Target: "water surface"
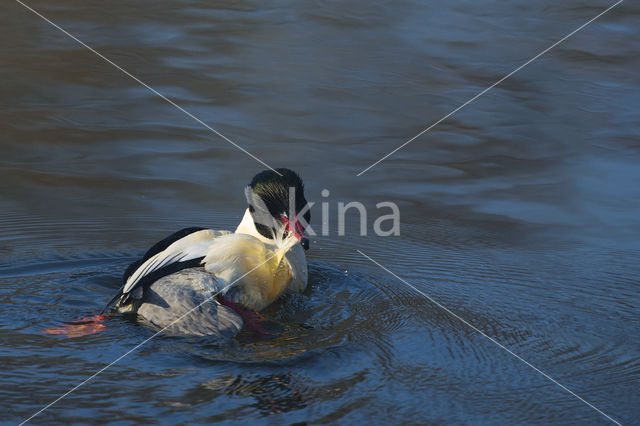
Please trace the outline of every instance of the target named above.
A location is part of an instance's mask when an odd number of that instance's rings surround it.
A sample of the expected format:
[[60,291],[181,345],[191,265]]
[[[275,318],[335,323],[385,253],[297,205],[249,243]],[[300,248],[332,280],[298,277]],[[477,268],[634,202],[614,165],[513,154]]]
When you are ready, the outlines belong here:
[[[320,202],[329,202],[331,235],[314,238],[310,252],[310,289],[303,295],[287,296],[266,310],[265,316],[282,324],[283,332],[267,340],[245,332],[224,346],[202,339],[159,336],[34,419],[35,424],[126,423],[389,423],[597,424],[608,420],[357,253],[361,250],[618,421],[631,425],[640,419],[640,293],[640,185],[638,5],[624,3],[364,175],[354,175],[610,5],[602,2],[450,2],[441,5],[418,2],[211,2],[197,1],[87,2],[38,0],[30,5],[269,164],[298,170],[305,180],[307,198],[316,202],[312,222],[319,230]],[[21,6],[8,1],[3,7],[0,46],[0,397],[4,422],[18,423],[154,333],[119,315],[108,318],[106,332],[72,340],[41,334],[44,328],[98,312],[117,290],[122,269],[154,242],[185,225],[233,229],[244,210],[242,188],[262,166]],[[337,202],[359,200],[369,207],[369,232],[381,201],[394,201],[402,208],[400,237],[361,237],[352,214],[344,237],[337,236]]]

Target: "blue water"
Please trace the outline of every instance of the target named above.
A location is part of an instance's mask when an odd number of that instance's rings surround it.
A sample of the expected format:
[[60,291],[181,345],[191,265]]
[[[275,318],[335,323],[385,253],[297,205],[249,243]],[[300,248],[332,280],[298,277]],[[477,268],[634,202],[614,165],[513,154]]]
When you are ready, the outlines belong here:
[[[328,203],[330,235],[314,237],[309,253],[311,287],[302,295],[287,295],[262,313],[283,328],[270,338],[245,331],[224,345],[204,339],[158,336],[34,418],[33,424],[106,423],[203,423],[612,424],[610,420],[455,317],[462,318],[617,421],[635,425],[640,417],[640,242],[640,101],[638,5],[628,0],[360,177],[356,174],[611,5],[579,2],[450,2],[442,5],[413,2],[212,3],[200,1],[86,2],[45,0],[27,3],[270,165],[298,170],[305,182],[307,199],[314,202],[311,225],[321,230],[321,203]],[[117,291],[123,269],[157,240],[187,225],[233,230],[244,212],[243,186],[264,167],[18,4],[5,3],[0,56],[0,422],[19,423],[155,333],[125,316],[110,315],[102,333],[71,339],[43,334],[41,330],[97,313]],[[382,201],[394,201],[401,209],[401,235],[380,238],[370,234]],[[368,236],[360,236],[355,210],[348,214],[346,236],[338,235],[338,202],[360,201],[367,206]],[[359,249],[424,293],[425,297],[358,253]]]

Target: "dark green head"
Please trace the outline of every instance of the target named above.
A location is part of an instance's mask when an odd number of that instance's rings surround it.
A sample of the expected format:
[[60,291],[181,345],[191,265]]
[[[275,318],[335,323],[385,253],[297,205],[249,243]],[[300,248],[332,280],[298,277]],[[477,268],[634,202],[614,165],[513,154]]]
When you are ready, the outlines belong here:
[[[302,241],[305,229],[304,225],[310,224],[310,209],[305,209],[307,201],[304,195],[304,185],[298,174],[288,168],[279,168],[274,170],[266,170],[257,174],[252,180],[249,185],[252,194],[260,199],[268,211],[269,219],[275,221],[276,226],[284,226],[286,231],[294,236],[305,245]],[[263,215],[267,212],[262,212],[258,202],[253,200],[248,195],[249,210],[259,233],[267,238],[273,238],[273,233]],[[305,210],[301,218],[299,213]]]

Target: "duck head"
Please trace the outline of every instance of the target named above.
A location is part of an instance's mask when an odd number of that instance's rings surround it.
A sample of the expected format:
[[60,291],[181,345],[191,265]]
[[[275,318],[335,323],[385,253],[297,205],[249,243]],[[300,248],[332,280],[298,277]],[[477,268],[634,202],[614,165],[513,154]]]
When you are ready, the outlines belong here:
[[305,236],[305,225],[310,223],[310,213],[304,193],[304,187],[301,178],[292,170],[285,168],[279,168],[275,170],[266,170],[257,174],[245,189],[245,194],[248,204],[248,208],[258,233],[264,237],[272,240],[279,245],[288,240],[300,243],[304,249],[308,249],[308,240]]

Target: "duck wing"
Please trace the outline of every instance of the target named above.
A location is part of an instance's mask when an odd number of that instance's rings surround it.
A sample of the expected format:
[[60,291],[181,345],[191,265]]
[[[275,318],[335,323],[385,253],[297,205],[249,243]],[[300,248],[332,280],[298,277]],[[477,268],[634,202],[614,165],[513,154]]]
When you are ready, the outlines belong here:
[[115,297],[107,305],[105,309],[120,298],[120,305],[126,303],[132,296],[135,300],[142,298],[144,288],[163,277],[185,269],[199,266],[206,254],[209,246],[216,237],[230,233],[229,231],[218,231],[201,228],[185,228],[157,243],[147,252],[143,258],[135,262],[128,267],[123,276],[123,286]]
[[173,243],[196,232],[202,231],[208,229],[203,227],[186,227],[174,233],[153,245],[144,255],[142,258],[129,265],[123,275],[122,280],[123,286],[129,277],[147,260],[151,257],[163,251]]

